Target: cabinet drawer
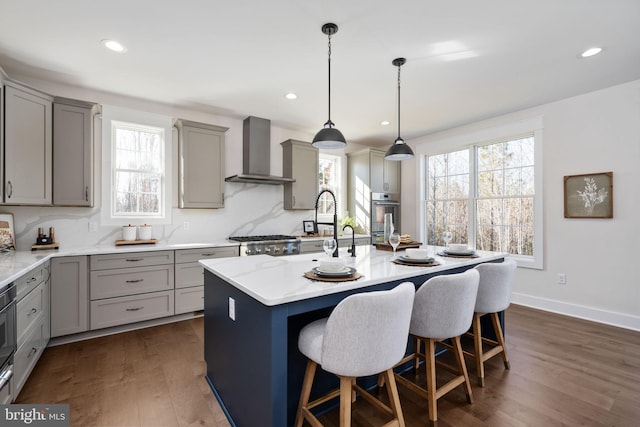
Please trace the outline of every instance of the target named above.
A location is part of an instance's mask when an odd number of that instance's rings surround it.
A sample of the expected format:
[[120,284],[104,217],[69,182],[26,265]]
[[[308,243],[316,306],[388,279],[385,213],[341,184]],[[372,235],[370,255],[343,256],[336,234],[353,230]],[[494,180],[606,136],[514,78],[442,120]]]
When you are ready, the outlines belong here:
[[174,315],[174,291],[165,291],[148,294],[106,299],[91,302],[91,330],[141,321]]
[[304,253],[323,252],[323,240],[314,240],[312,241],[302,241],[301,244],[300,253]]
[[169,290],[174,288],[174,269],[173,265],[158,266],[92,271],[90,276],[90,299],[92,300],[161,291]]
[[16,284],[17,290],[17,300],[19,301],[28,294],[33,289],[43,282],[47,278],[48,272],[48,268],[46,268],[46,264],[36,267],[26,274],[17,279],[14,283]]
[[180,314],[188,312],[199,311],[204,309],[204,286],[197,286],[189,288],[179,289],[175,291],[175,314]]
[[196,262],[180,264],[175,265],[175,289],[204,285],[204,268],[200,263]]
[[43,317],[48,304],[47,298],[46,287],[46,283],[41,283],[38,287],[17,303],[16,315],[17,335],[17,342],[21,343],[26,332]]
[[236,245],[232,247],[217,247],[193,249],[175,250],[175,264],[196,262],[202,259],[217,258],[239,256],[239,249]]
[[31,371],[40,357],[47,343],[48,335],[46,329],[48,325],[43,316],[36,327],[27,335],[24,342],[18,348],[14,356],[14,396],[18,396],[20,390],[26,381]]
[[151,251],[147,252],[136,252],[117,254],[112,254],[94,255],[90,256],[90,268],[92,271],[99,270],[120,268],[137,267],[149,266],[154,265],[173,264],[174,260],[174,251]]

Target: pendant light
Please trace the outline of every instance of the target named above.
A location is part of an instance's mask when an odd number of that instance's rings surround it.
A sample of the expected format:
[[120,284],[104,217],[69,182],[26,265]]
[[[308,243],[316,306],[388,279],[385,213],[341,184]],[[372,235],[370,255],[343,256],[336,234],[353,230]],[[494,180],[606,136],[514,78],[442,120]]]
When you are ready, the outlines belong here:
[[398,67],[398,136],[392,146],[387,151],[385,155],[386,160],[398,161],[411,159],[415,156],[412,150],[403,140],[400,135],[400,67],[405,64],[406,60],[405,58],[397,58],[392,61],[393,65]]
[[328,69],[329,73],[328,84],[328,119],[323,128],[315,136],[311,146],[321,149],[337,149],[346,147],[346,141],[342,133],[334,127],[334,123],[330,120],[331,106],[331,36],[338,32],[338,26],[333,23],[327,23],[322,26],[322,32],[328,36]]

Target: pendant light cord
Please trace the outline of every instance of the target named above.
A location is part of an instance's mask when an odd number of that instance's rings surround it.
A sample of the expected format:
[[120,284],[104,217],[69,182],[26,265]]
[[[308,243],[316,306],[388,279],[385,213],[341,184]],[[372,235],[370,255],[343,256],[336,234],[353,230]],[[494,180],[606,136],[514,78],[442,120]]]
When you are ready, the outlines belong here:
[[330,118],[331,112],[331,34],[328,34],[328,119],[327,123],[329,127],[332,127],[333,125]]
[[400,78],[400,73],[401,65],[398,65],[398,125],[398,139],[400,139],[400,89],[401,85]]

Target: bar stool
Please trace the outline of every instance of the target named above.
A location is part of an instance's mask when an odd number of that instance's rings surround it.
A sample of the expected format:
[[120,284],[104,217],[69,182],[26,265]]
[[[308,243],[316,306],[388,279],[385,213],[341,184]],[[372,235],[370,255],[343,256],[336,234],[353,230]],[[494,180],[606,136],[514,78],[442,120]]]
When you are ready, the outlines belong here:
[[[405,354],[412,308],[415,292],[415,285],[407,282],[399,285],[392,290],[362,293],[349,296],[338,304],[329,317],[315,321],[305,326],[299,334],[298,346],[300,350],[308,359],[296,420],[296,426],[301,427],[305,418],[314,426],[322,425],[309,409],[340,395],[340,426],[350,426],[352,395],[356,391],[364,398],[378,408],[394,417],[391,425],[405,426],[392,368]],[[319,363],[324,371],[338,375],[341,387],[309,403],[309,398],[316,369]],[[356,384],[356,377],[372,375],[383,373],[389,382],[388,393],[390,407],[383,403]]]
[[[484,388],[484,362],[497,355],[501,355],[506,369],[510,369],[503,333],[498,315],[498,313],[508,308],[515,278],[516,262],[507,258],[501,263],[485,263],[474,267],[480,273],[480,279],[473,322],[474,353],[465,352],[465,355],[475,358],[477,370],[478,384]],[[481,317],[486,314],[490,315],[496,340],[482,338]],[[483,342],[488,344],[492,347],[487,351],[483,352]]]
[[[479,274],[475,269],[470,269],[462,273],[437,276],[426,281],[416,292],[411,320],[410,335],[414,337],[416,345],[415,352],[402,359],[398,365],[420,358],[425,359],[426,375],[426,389],[396,373],[397,382],[427,398],[429,422],[431,426],[437,426],[437,400],[458,386],[463,384],[469,404],[473,401],[471,387],[462,351],[460,338],[471,326],[478,288]],[[435,351],[436,343],[451,338],[451,348],[455,357],[457,367],[446,367],[458,376],[438,388],[436,382],[436,356]],[[419,348],[421,340],[425,345],[424,354],[420,353]]]

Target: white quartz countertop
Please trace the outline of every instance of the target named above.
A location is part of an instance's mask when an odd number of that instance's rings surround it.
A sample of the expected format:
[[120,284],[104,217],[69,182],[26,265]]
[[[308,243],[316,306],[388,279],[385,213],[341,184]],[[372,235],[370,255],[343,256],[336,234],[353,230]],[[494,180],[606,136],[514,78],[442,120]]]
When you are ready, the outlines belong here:
[[224,279],[233,286],[265,305],[272,306],[366,287],[395,280],[407,279],[426,274],[442,271],[459,266],[471,265],[503,258],[505,254],[493,252],[478,251],[479,258],[455,258],[435,256],[440,266],[428,267],[418,267],[393,264],[393,252],[377,250],[372,246],[358,246],[356,258],[350,257],[345,248],[340,249],[340,257],[345,259],[348,264],[364,276],[357,280],[345,282],[330,282],[312,281],[302,275],[319,265],[318,260],[328,255],[321,253],[304,254],[291,256],[277,257],[266,255],[201,260],[200,263],[208,270]]
[[185,249],[195,249],[207,247],[217,247],[238,246],[239,242],[223,241],[204,243],[200,243],[136,245],[111,246],[67,248],[61,245],[60,249],[56,250],[16,251],[0,252],[0,291],[7,285],[39,265],[54,257],[65,256],[90,255],[155,251]]

